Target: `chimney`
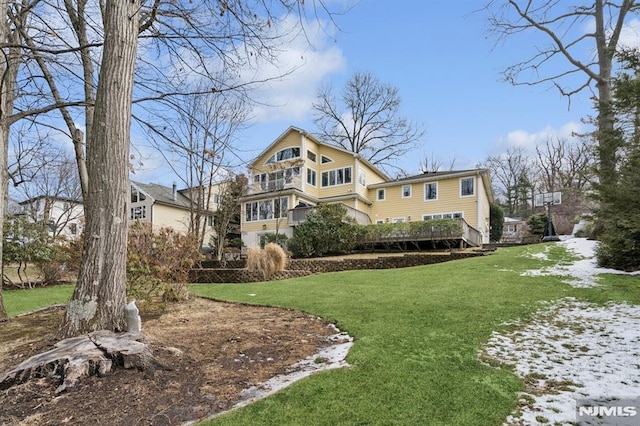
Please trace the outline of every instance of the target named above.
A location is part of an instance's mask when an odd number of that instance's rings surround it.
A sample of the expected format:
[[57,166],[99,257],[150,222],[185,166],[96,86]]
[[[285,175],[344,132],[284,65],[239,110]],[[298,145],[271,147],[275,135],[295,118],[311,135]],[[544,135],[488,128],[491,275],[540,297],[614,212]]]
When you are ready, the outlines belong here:
[[177,184],[174,182],[172,186],[172,190],[173,200],[174,202],[177,201]]

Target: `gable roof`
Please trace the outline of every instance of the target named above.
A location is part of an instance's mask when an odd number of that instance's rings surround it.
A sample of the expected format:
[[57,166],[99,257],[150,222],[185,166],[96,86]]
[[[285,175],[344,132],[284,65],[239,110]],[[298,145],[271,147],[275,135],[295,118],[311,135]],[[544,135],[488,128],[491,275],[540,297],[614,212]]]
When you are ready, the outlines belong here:
[[66,197],[54,196],[41,195],[22,201],[17,204],[22,205],[27,205],[43,199],[45,200],[50,199],[48,200],[67,202],[75,204],[82,204],[82,200],[75,199]]
[[253,167],[262,156],[283,140],[286,136],[292,132],[297,132],[311,140],[315,143],[321,146],[351,155],[366,165],[386,180],[391,180],[386,174],[376,166],[361,156],[357,153],[345,149],[322,141],[315,136],[301,128],[295,126],[291,126],[279,136],[258,155],[255,158],[250,164],[249,167]]
[[143,183],[131,181],[132,185],[153,199],[157,203],[183,208],[187,209],[191,207],[191,200],[180,191],[173,187],[167,187],[162,185],[149,183]]

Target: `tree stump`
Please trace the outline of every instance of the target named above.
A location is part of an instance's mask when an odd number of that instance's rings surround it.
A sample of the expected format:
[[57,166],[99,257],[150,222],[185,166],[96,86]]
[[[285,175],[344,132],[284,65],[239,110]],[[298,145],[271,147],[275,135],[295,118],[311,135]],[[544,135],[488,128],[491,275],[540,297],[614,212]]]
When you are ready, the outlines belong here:
[[121,366],[127,369],[136,368],[149,374],[153,375],[156,368],[161,367],[154,359],[147,345],[143,343],[144,335],[139,332],[115,333],[110,331],[100,330],[84,336],[69,338],[56,343],[51,350],[31,357],[0,378],[0,389],[7,389],[12,386],[24,383],[33,377],[53,377],[60,383],[55,392],[58,394],[73,387],[80,377],[93,375],[104,376],[110,373],[114,366]]

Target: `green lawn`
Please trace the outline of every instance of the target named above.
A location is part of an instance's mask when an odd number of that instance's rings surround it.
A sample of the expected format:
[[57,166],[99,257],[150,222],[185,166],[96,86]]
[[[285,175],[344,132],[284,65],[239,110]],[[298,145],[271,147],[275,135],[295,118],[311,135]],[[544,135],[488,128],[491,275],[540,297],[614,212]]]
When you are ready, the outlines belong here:
[[[604,275],[598,288],[575,289],[561,282],[561,277],[521,276],[520,272],[573,260],[560,246],[541,244],[500,250],[488,256],[420,267],[402,269],[332,273],[291,280],[252,284],[194,285],[190,287],[194,294],[226,300],[295,308],[320,316],[335,323],[356,339],[347,359],[352,367],[313,375],[268,398],[204,423],[211,425],[500,425],[516,405],[517,393],[523,389],[523,382],[508,370],[488,367],[476,361],[478,352],[493,331],[503,331],[505,322],[528,317],[545,301],[571,296],[599,303],[614,300],[640,304],[640,281],[637,276]],[[30,290],[4,291],[5,306],[11,316],[69,300],[74,286],[66,285]],[[533,258],[529,254],[546,250],[549,261]]]
[[573,296],[599,302],[622,299],[639,304],[640,296],[636,277],[607,276],[601,287],[594,289],[573,289],[558,277],[520,276],[523,271],[572,259],[560,246],[550,246],[549,261],[532,258],[526,254],[545,250],[546,244],[500,250],[489,256],[405,269],[332,273],[291,280],[254,284],[194,285],[190,288],[194,294],[226,300],[295,308],[323,317],[354,337],[355,343],[347,359],[352,367],[318,374],[297,383],[273,396],[205,423],[213,425],[392,425],[499,425],[516,406],[516,394],[524,388],[521,380],[507,370],[491,368],[476,361],[477,353],[493,331],[503,330],[505,322],[527,317],[544,301]]
[[13,316],[57,304],[65,303],[69,301],[73,292],[74,285],[58,285],[56,286],[44,287],[31,289],[17,290],[7,290],[3,291],[3,299],[5,307],[9,316]]

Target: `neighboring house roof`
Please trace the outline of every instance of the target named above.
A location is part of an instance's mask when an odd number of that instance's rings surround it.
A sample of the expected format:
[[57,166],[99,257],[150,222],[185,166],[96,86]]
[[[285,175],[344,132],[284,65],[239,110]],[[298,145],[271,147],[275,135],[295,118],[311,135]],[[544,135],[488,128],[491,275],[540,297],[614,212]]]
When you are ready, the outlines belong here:
[[525,222],[525,220],[518,218],[504,217],[504,222],[507,223],[516,223]]
[[157,203],[183,208],[187,209],[191,207],[191,201],[180,191],[173,187],[168,187],[157,184],[148,184],[131,181],[132,185],[153,199]]
[[390,179],[384,172],[367,160],[358,154],[340,147],[323,142],[310,133],[302,129],[295,126],[291,126],[279,136],[259,154],[255,158],[253,162],[251,162],[250,167],[253,167],[261,157],[278,144],[291,132],[295,131],[303,135],[319,145],[345,153],[349,154],[358,159],[380,175],[380,176],[386,180]]
[[67,202],[77,204],[82,204],[81,200],[64,197],[41,195],[39,196],[33,197],[18,203],[20,205],[28,205],[40,200],[47,199],[57,201]]

